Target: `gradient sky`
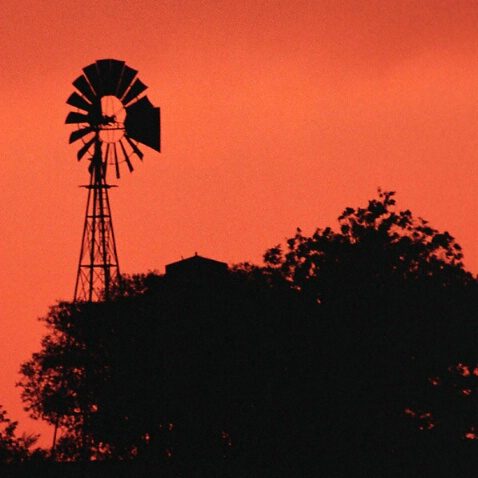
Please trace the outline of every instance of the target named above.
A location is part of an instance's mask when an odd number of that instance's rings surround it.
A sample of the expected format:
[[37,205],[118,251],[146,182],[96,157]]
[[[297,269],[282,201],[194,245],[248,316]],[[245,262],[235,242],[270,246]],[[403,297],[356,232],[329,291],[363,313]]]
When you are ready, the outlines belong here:
[[70,108],[65,102],[74,89],[71,84],[85,66],[103,57],[123,60],[138,71],[151,101],[162,110],[162,154],[146,149],[142,165],[136,157],[134,174],[125,173],[110,194],[121,272],[163,271],[166,264],[197,253],[229,263],[248,261],[259,263],[264,250],[293,235],[298,225],[309,235],[317,227],[333,226],[345,206],[364,206],[378,188],[397,191],[398,206],[430,221],[433,227],[450,232],[464,248],[466,267],[478,273],[477,215],[478,97],[478,2],[470,0],[259,1],[255,0],[207,1],[18,0],[2,2],[0,25],[0,155],[1,160],[0,265],[0,401],[25,431],[46,430],[25,417],[16,384],[20,364],[39,348],[44,329],[37,321],[58,300],[72,300],[86,201],[86,191],[77,187],[88,180],[87,162],[76,162],[77,145],[67,144],[72,128],[63,123]]

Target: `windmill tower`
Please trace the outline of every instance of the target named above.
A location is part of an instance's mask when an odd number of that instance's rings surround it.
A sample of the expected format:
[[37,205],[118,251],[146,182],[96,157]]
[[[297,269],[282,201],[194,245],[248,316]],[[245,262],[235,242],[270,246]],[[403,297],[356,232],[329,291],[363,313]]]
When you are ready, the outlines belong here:
[[141,96],[148,87],[137,78],[137,71],[127,66],[125,62],[111,59],[103,59],[83,68],[83,73],[72,83],[76,89],[66,102],[77,109],[67,114],[66,123],[76,125],[77,129],[71,133],[69,142],[82,142],[77,154],[78,161],[87,156],[90,162],[88,169],[90,176],[89,184],[84,186],[88,191],[87,204],[74,297],[75,301],[93,301],[108,300],[111,288],[120,275],[108,191],[112,186],[107,183],[108,166],[114,167],[116,178],[120,177],[121,164],[125,163],[131,173],[133,169],[131,160],[135,156],[142,160],[143,154],[137,145],[142,144],[160,152],[160,110],[152,105],[147,96]]

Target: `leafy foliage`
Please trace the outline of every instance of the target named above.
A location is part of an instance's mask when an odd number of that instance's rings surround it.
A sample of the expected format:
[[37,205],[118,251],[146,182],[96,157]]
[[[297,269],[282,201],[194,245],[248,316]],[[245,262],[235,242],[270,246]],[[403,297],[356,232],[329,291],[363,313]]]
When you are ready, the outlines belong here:
[[[163,463],[174,461],[179,466],[209,466],[206,461],[239,454],[244,461],[269,447],[258,429],[259,419],[269,424],[268,436],[273,434],[274,426],[272,395],[288,376],[291,365],[297,360],[298,348],[291,345],[298,335],[293,325],[297,319],[298,299],[293,291],[287,293],[271,290],[264,280],[252,279],[248,272],[239,270],[219,278],[205,278],[192,288],[190,281],[153,275],[125,279],[129,292],[108,303],[62,303],[54,306],[43,320],[51,331],[42,341],[42,350],[22,365],[23,398],[33,416],[61,426],[63,433],[57,449],[57,458],[63,460],[98,459],[153,459]],[[284,330],[276,329],[279,321]]]
[[176,474],[231,472],[265,476],[316,476],[318,469],[325,476],[348,476],[351,469],[364,476],[390,476],[394,470],[408,470],[407,477],[422,469],[437,471],[457,460],[472,469],[478,465],[478,424],[473,405],[476,399],[478,290],[475,279],[464,268],[461,248],[449,233],[439,231],[407,210],[397,211],[394,192],[381,192],[363,208],[347,208],[339,218],[338,233],[328,226],[307,237],[300,229],[285,245],[271,248],[264,254],[264,267],[248,264],[236,265],[224,277],[213,274],[169,276],[154,274],[125,277],[109,303],[57,304],[43,320],[50,329],[39,352],[22,365],[23,398],[33,416],[59,424],[64,431],[56,455],[61,459],[74,460],[85,459],[148,460],[174,468]]
[[[143,390],[149,381],[145,374],[146,364],[134,360],[140,353],[142,359],[145,353],[153,347],[140,322],[138,328],[130,333],[134,325],[129,322],[126,330],[121,307],[125,300],[109,303],[61,303],[51,308],[49,313],[43,320],[51,332],[42,340],[42,351],[33,355],[32,359],[22,365],[21,371],[24,377],[20,384],[23,388],[22,396],[34,418],[41,418],[68,431],[58,443],[57,455],[60,459],[77,460],[81,458],[129,457],[135,454],[130,435],[139,438],[140,432],[134,427],[138,425],[131,415],[140,406],[127,408],[132,396],[124,398],[124,385],[129,385],[128,392],[137,394],[136,401],[147,395],[151,401],[156,397],[149,395],[152,390]],[[111,441],[115,441],[115,448],[110,445]],[[108,441],[102,440],[106,434]]]
[[16,421],[11,421],[3,407],[0,405],[0,464],[4,464],[21,463],[35,459],[44,459],[45,453],[38,448],[32,451],[31,449],[38,440],[38,436],[34,435],[27,435],[17,436],[16,431],[18,424]]
[[339,218],[340,233],[329,228],[319,229],[309,238],[300,230],[288,241],[286,251],[279,244],[265,253],[266,270],[273,282],[279,277],[319,303],[323,320],[317,331],[320,354],[314,354],[314,370],[324,370],[317,382],[322,385],[315,398],[324,412],[316,427],[333,430],[324,449],[332,456],[340,458],[323,466],[336,473],[337,463],[361,465],[364,473],[384,473],[400,461],[423,466],[428,445],[443,450],[456,448],[478,428],[473,408],[475,387],[461,383],[463,378],[452,370],[459,364],[467,364],[473,370],[477,361],[477,288],[475,279],[463,268],[461,248],[449,233],[436,230],[423,219],[414,217],[410,211],[396,211],[394,192],[379,192],[378,199],[371,200],[366,208],[347,208]]
[[317,229],[311,237],[305,237],[299,228],[296,235],[287,241],[287,252],[283,252],[280,245],[268,250],[264,257],[266,266],[272,271],[278,271],[296,287],[301,289],[310,290],[320,299],[326,299],[331,287],[340,287],[339,282],[348,276],[358,284],[361,278],[373,279],[373,285],[384,284],[387,279],[391,285],[408,280],[415,280],[427,277],[442,281],[442,285],[450,285],[451,281],[468,282],[472,280],[471,274],[464,272],[461,248],[448,232],[441,233],[429,226],[427,221],[420,218],[415,219],[410,211],[395,211],[394,192],[383,192],[379,190],[379,198],[370,201],[367,208],[346,208],[339,218],[340,233],[333,232],[331,228]]

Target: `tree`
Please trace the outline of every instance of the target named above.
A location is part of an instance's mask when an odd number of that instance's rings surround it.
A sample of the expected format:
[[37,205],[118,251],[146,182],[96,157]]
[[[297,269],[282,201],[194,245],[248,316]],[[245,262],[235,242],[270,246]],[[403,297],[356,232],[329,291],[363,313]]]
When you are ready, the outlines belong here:
[[32,450],[32,448],[38,440],[38,436],[24,434],[19,437],[16,433],[18,422],[11,420],[2,406],[0,404],[0,464],[4,464],[23,463],[32,460],[45,458],[45,452],[39,449]]
[[379,191],[378,198],[371,200],[366,208],[347,208],[339,218],[339,233],[330,228],[318,229],[308,238],[300,230],[288,241],[286,251],[279,244],[265,253],[266,271],[273,282],[279,277],[303,294],[316,300],[320,305],[322,321],[316,330],[317,353],[312,353],[318,386],[314,399],[322,413],[317,415],[317,428],[322,430],[325,445],[322,451],[332,459],[324,459],[323,466],[336,473],[352,465],[368,474],[385,473],[405,463],[423,464],[426,448],[432,444],[444,450],[459,447],[475,425],[476,419],[471,411],[473,399],[466,402],[456,392],[467,387],[459,386],[460,374],[450,372],[458,365],[477,363],[476,280],[463,268],[461,248],[449,233],[436,230],[423,219],[414,217],[410,211],[396,211],[394,193]]
[[[57,449],[57,459],[117,459],[158,460],[160,465],[173,464],[187,474],[194,468],[207,472],[233,462],[238,469],[280,462],[288,445],[287,436],[293,429],[284,407],[293,395],[286,393],[290,383],[298,380],[300,357],[298,318],[302,303],[295,291],[272,289],[260,270],[256,269],[256,276],[249,270],[239,268],[220,277],[188,278],[152,275],[127,279],[109,303],[81,304],[61,303],[53,307],[44,319],[50,331],[41,344],[43,349],[22,365],[23,398],[33,416],[61,426],[64,432]],[[282,423],[276,420],[278,412],[284,416]]]
[[[148,431],[147,427],[143,430],[133,414],[142,406],[141,397],[154,401],[152,393],[150,377],[145,377],[144,369],[148,370],[148,364],[139,360],[152,349],[150,335],[147,329],[147,317],[141,314],[141,309],[131,311],[137,302],[131,298],[105,303],[60,303],[50,308],[48,315],[41,319],[47,325],[49,332],[42,341],[42,350],[21,366],[23,377],[19,385],[23,387],[22,397],[34,418],[41,418],[66,431],[59,441],[56,452],[59,459],[71,460],[132,457]],[[136,398],[134,407],[129,406],[133,393]]]
[[409,476],[420,474],[417,470],[439,471],[457,460],[472,469],[476,464],[478,427],[473,407],[478,358],[476,353],[478,292],[476,282],[463,266],[461,248],[450,234],[438,231],[409,211],[397,211],[393,192],[381,192],[364,208],[347,208],[339,218],[339,232],[321,228],[308,238],[299,229],[284,249],[278,245],[266,251],[264,267],[247,264],[237,265],[224,275],[180,276],[149,274],[124,279],[108,304],[57,304],[44,319],[50,331],[41,344],[43,349],[22,366],[23,399],[33,415],[58,424],[65,430],[57,451],[60,459],[156,460],[161,467],[172,466],[175,475],[214,474],[277,476],[349,476],[352,468],[358,476],[391,476],[400,471]]

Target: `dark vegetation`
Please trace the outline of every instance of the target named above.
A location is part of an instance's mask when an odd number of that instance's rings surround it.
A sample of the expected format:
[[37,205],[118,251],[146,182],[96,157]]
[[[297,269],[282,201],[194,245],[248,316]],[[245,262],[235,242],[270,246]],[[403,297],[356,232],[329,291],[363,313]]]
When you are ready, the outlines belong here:
[[[347,208],[339,219],[339,231],[319,228],[310,238],[300,231],[284,245],[267,250],[263,267],[243,263],[224,273],[152,274],[124,278],[109,303],[59,303],[43,320],[49,329],[40,351],[21,366],[23,399],[32,415],[60,426],[61,434],[50,460],[123,462],[171,476],[287,477],[470,476],[478,472],[478,336],[478,293],[476,279],[463,268],[461,248],[448,233],[435,230],[425,221],[395,207],[394,193],[381,192],[366,208]],[[3,462],[23,460],[26,442],[18,455],[9,434],[0,435]]]
[[17,431],[18,422],[11,420],[2,406],[0,404],[0,464],[4,464],[21,463],[44,460],[46,456],[45,452],[38,448],[33,448],[38,439],[38,435],[24,435],[18,436]]

